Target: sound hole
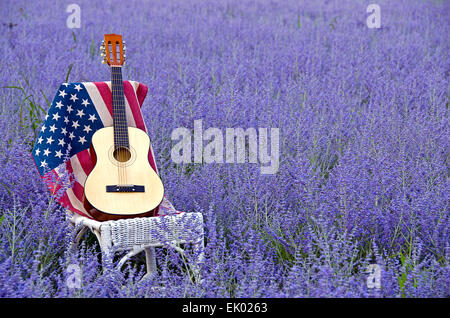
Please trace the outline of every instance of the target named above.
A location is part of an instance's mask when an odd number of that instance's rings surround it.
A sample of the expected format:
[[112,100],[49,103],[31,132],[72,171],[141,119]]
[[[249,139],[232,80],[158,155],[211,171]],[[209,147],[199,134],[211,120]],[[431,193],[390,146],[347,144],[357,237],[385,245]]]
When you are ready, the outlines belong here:
[[113,156],[117,161],[122,162],[126,162],[131,158],[131,154],[130,150],[125,147],[119,147],[113,152]]

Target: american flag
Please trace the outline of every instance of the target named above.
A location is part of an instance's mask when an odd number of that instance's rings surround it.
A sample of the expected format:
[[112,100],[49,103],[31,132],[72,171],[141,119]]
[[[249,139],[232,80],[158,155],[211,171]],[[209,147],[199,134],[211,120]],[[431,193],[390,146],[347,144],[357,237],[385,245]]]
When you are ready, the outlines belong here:
[[[80,82],[78,83],[63,83],[59,88],[44,121],[32,151],[32,155],[38,171],[52,193],[61,205],[73,212],[91,218],[90,213],[83,207],[84,182],[93,168],[90,150],[92,136],[99,129],[113,125],[111,82]],[[140,108],[147,94],[148,89],[146,85],[133,81],[124,81],[124,92],[128,126],[135,127],[147,132]],[[159,215],[176,212],[171,203],[165,197],[159,208]],[[149,162],[152,168],[158,173],[152,147],[150,147],[149,156]],[[65,175],[69,175],[69,182],[61,181],[68,178]]]

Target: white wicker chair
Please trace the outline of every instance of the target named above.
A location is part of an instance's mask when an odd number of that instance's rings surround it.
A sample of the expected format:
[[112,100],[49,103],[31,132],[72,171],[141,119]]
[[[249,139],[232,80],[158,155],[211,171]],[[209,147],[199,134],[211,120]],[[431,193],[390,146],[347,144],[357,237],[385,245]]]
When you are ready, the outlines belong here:
[[102,253],[102,260],[106,257],[111,257],[115,252],[124,251],[129,251],[126,255],[122,257],[117,266],[120,269],[128,259],[145,250],[146,266],[147,273],[144,278],[150,277],[156,273],[156,266],[155,247],[171,247],[185,256],[185,251],[179,245],[189,243],[193,245],[193,250],[195,258],[194,262],[190,265],[195,275],[199,276],[199,264],[203,259],[204,248],[203,229],[203,217],[201,213],[197,212],[188,213],[184,212],[162,216],[134,218],[100,222],[68,211],[67,215],[70,221],[79,231],[73,243],[73,247],[78,246],[81,239],[88,229],[92,231],[97,237]]

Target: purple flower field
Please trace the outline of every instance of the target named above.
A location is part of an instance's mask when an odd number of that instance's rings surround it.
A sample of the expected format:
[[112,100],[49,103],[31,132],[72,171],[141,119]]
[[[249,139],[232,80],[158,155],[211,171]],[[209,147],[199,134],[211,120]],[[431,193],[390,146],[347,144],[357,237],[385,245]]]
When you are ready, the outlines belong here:
[[[293,1],[155,1],[19,1],[3,1],[0,16],[0,52],[2,59],[0,82],[0,297],[450,297],[449,242],[449,77],[450,73],[449,46],[450,3],[446,1]],[[94,235],[87,234],[78,252],[67,249],[72,236],[62,208],[51,196],[34,165],[30,152],[50,104],[61,82],[110,81],[109,69],[101,63],[99,47],[105,33],[121,33],[127,44],[127,60],[122,77],[146,84],[150,88],[142,109],[168,199],[180,210],[202,212],[205,220],[205,258],[201,266],[202,281],[195,280],[186,268],[186,260],[172,249],[157,249],[158,276],[142,281],[145,270],[142,256],[137,256],[121,270],[101,269],[99,248]],[[201,120],[204,128],[280,128],[280,165],[276,175],[260,174],[260,163],[175,164],[171,158],[172,131],[178,127],[194,128],[194,120]],[[68,29],[66,7],[73,2],[81,7],[81,28]],[[366,7],[373,2],[381,7],[381,28],[368,28]],[[81,288],[71,288],[66,284],[69,264],[78,264],[82,271]],[[380,289],[369,285],[367,267],[374,263],[381,268]]]

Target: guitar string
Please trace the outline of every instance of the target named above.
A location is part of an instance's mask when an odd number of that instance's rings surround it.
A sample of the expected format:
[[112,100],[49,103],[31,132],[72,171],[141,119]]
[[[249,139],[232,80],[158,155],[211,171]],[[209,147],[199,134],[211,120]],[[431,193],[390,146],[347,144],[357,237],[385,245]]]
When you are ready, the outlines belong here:
[[120,94],[119,98],[122,104],[122,114],[123,131],[123,135],[125,140],[124,155],[123,159],[125,160],[123,164],[124,166],[123,170],[124,172],[124,179],[125,184],[128,184],[127,179],[127,174],[126,163],[128,160],[128,156],[129,154],[131,158],[131,153],[129,147],[130,147],[129,143],[128,132],[128,124],[126,118],[126,111],[125,98],[124,91],[123,87],[122,70],[120,67],[118,70],[119,84],[119,88]]
[[[112,78],[116,83],[112,87],[114,95],[116,95],[115,99],[117,102],[116,112],[118,121],[116,121],[116,125],[118,129],[116,137],[119,145],[117,154],[122,161],[119,161],[119,165],[122,169],[119,169],[120,174],[119,177],[121,182],[127,184],[126,164],[124,160],[128,158],[128,153],[131,157],[131,154],[127,146],[129,147],[128,132],[126,120],[126,115],[124,101],[123,87],[123,83],[121,71],[121,67],[112,67]],[[115,73],[114,70],[118,70]]]
[[119,124],[119,142],[120,140],[119,152],[120,162],[122,174],[122,184],[126,184],[125,170],[125,166],[124,162],[125,158],[125,152],[124,148],[125,144],[124,137],[124,133],[123,110],[124,107],[123,102],[123,89],[124,88],[120,89],[120,72],[120,68],[116,68],[116,74],[115,78],[116,82],[116,90],[117,110],[121,109],[118,113],[118,118],[120,119]]
[[[113,111],[113,120],[114,144],[114,150],[113,154],[116,153],[116,130],[117,128],[114,122],[115,121],[114,119],[117,114],[116,109],[115,95],[114,82],[114,69],[115,68],[111,67],[111,87],[112,91]],[[118,184],[120,184],[120,168],[118,165]]]
[[[117,114],[118,116],[117,107],[117,98],[115,98],[116,93],[115,92],[115,74],[114,76],[115,70],[114,72],[115,67],[111,65],[110,71],[111,69],[111,83],[113,114],[113,131],[114,137],[113,156],[115,159],[118,154],[117,152],[118,136],[119,133],[117,125]],[[117,166],[118,176],[118,187],[121,183],[121,171],[119,163]],[[115,48],[109,40],[108,45],[110,54],[114,54]]]
[[117,82],[115,74],[115,67],[112,67],[111,69],[112,75],[111,73],[112,80],[113,106],[114,138],[114,151],[117,162],[118,170],[118,185],[120,186],[123,182],[121,165],[120,160],[121,160],[120,141],[120,127],[118,123],[118,119],[120,115],[118,109],[118,105],[117,90],[116,85],[117,87]]
[[118,109],[117,105],[116,88],[115,89],[116,83],[115,84],[114,66],[113,68],[112,66],[111,71],[112,84],[113,110],[114,142],[114,152],[118,157],[115,159],[120,163],[118,165],[117,163],[118,171],[118,186],[120,186],[122,182],[122,180],[120,162],[118,159],[120,159],[120,150],[118,147],[119,142],[118,138],[119,139],[118,135],[120,134],[119,128],[117,124],[117,119],[119,115],[118,111],[116,110]]
[[[112,88],[115,96],[114,100],[116,101],[116,123],[117,133],[115,136],[117,140],[118,148],[117,155],[119,159],[119,184],[127,184],[127,175],[126,164],[129,154],[131,157],[131,153],[129,153],[128,126],[127,128],[125,105],[124,100],[123,85],[121,70],[119,67],[114,67],[117,71],[112,73],[112,77],[115,83]],[[120,82],[122,82],[122,86],[121,87]]]

